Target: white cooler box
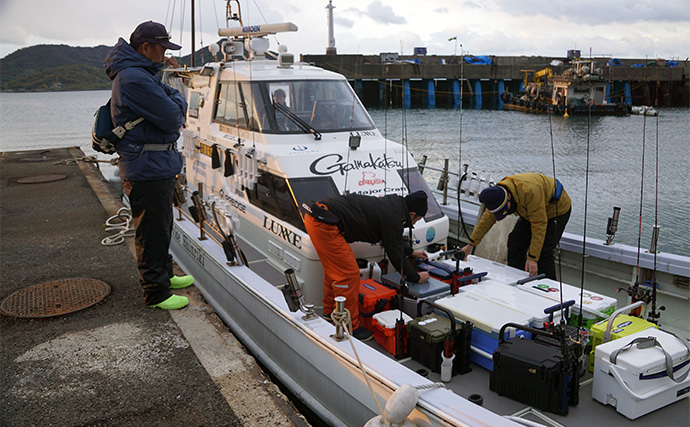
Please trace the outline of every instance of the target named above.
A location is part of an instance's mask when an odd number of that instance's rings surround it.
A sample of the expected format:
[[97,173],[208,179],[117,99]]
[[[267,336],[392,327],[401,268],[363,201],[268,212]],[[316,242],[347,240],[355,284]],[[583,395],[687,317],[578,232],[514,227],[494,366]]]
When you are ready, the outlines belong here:
[[[479,365],[489,370],[493,370],[493,352],[498,346],[500,328],[507,323],[515,323],[521,325],[529,326],[533,319],[530,315],[479,297],[469,292],[464,292],[436,300],[436,304],[449,310],[458,322],[463,323],[469,320],[473,325],[471,343],[470,361]],[[516,332],[513,328],[508,328],[505,333],[506,337],[521,336],[528,338],[531,334],[521,330]]]
[[[690,369],[690,350],[680,338],[663,331],[651,328],[607,343],[598,345],[595,350],[595,358],[593,388],[593,398],[602,403],[616,407],[617,411],[630,419],[634,419],[682,399],[690,396],[690,374],[678,384],[667,375],[665,350],[672,359],[675,380],[681,379]],[[623,349],[636,338],[654,337],[663,348],[653,345],[641,349],[637,343],[624,350],[619,351],[614,364],[611,360],[611,356],[616,350]]]
[[[512,283],[525,278],[529,277],[527,272],[497,262],[482,258],[473,255],[469,255],[466,260],[460,261],[459,266],[461,271],[468,267],[472,269],[474,273],[486,272],[488,273],[485,279],[493,279],[505,283]],[[443,263],[449,266],[454,270],[456,263],[453,259],[443,261]]]
[[[459,292],[466,292],[501,306],[507,307],[520,312],[531,316],[532,320],[529,326],[542,329],[544,325],[549,319],[549,315],[544,313],[544,309],[554,306],[560,303],[537,294],[527,293],[512,286],[495,281],[497,280],[488,279],[475,284],[464,286],[459,288]],[[560,323],[561,311],[559,309],[553,313],[555,325]]]
[[[586,290],[584,290],[582,300],[583,310],[583,326],[588,329],[591,329],[592,324],[604,319],[599,313],[607,316],[611,315],[616,308],[617,300],[613,298]],[[555,305],[560,302],[560,283],[550,279],[539,279],[516,286],[517,289],[544,297],[553,300]],[[563,301],[575,300],[575,305],[570,308],[571,322],[572,326],[577,326],[577,316],[573,316],[580,312],[580,288],[563,283],[562,287],[563,291]]]

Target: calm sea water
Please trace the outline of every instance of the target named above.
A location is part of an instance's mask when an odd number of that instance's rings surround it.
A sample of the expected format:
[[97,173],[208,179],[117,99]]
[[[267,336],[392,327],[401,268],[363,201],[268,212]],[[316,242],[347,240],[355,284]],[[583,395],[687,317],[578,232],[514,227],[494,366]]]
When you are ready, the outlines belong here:
[[[649,247],[656,211],[661,229],[659,250],[690,256],[690,109],[662,109],[658,124],[656,117],[631,116],[625,117],[593,117],[589,123],[586,117],[552,117],[507,111],[473,110],[407,110],[369,110],[382,133],[392,140],[403,142],[403,120],[407,123],[407,144],[418,160],[426,154],[430,165],[441,166],[444,158],[450,158],[452,170],[457,171],[459,162],[469,164],[471,170],[490,172],[494,181],[511,174],[532,171],[552,175],[554,161],[557,175],[574,201],[573,212],[566,231],[583,235],[585,220],[585,196],[587,200],[587,236],[604,239],[607,221],[615,205],[622,208],[616,241],[637,247],[639,231],[640,196],[643,195],[641,243],[644,249]],[[0,93],[0,152],[78,146],[88,155],[97,154],[89,147],[93,112],[111,96],[109,90],[48,93]],[[102,165],[106,176],[111,176],[115,169]],[[657,139],[658,143],[658,194],[655,189],[657,182]],[[463,143],[460,151],[459,144],[461,130]],[[644,145],[644,171],[641,165]],[[552,163],[552,140],[555,153]],[[644,188],[641,192],[644,172]]]

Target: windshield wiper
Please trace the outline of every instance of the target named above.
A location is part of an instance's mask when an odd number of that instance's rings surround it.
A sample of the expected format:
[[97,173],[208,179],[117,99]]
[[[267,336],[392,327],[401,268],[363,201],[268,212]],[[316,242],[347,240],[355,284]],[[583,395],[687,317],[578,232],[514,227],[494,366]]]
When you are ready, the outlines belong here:
[[295,123],[302,131],[306,133],[310,133],[314,135],[315,140],[321,140],[321,134],[317,131],[311,126],[285,106],[281,104],[274,103],[273,105],[275,109],[283,114]]

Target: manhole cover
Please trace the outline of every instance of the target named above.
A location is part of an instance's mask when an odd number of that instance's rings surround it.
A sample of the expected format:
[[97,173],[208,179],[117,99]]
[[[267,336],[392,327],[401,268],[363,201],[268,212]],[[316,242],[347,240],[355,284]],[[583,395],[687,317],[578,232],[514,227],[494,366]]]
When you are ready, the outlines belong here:
[[3,300],[0,304],[0,312],[9,316],[23,318],[41,318],[57,316],[85,309],[103,300],[110,293],[110,286],[105,282],[93,279],[81,278],[67,278],[38,284],[18,291]]
[[17,183],[24,184],[29,184],[42,183],[56,181],[61,180],[67,177],[64,175],[50,174],[52,175],[40,175],[31,177],[21,178],[16,181]]

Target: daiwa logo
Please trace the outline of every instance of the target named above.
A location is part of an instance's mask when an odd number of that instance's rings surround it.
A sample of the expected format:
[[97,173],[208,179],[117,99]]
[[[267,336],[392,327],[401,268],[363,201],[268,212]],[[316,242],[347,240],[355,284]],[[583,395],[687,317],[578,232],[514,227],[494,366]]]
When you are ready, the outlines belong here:
[[358,183],[359,186],[369,185],[371,186],[385,183],[385,180],[376,177],[376,174],[372,172],[362,172],[362,178]]

